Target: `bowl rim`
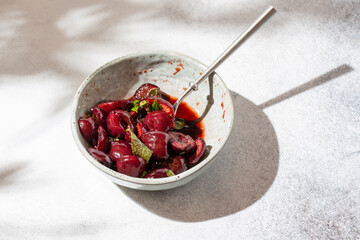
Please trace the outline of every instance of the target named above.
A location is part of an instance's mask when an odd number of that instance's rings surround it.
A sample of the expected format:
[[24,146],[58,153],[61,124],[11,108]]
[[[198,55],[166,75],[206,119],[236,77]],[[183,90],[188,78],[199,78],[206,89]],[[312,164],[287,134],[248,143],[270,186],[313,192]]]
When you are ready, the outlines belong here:
[[118,180],[127,182],[138,185],[147,185],[152,186],[157,185],[161,186],[173,183],[189,177],[204,168],[214,160],[228,140],[233,127],[234,115],[233,102],[228,88],[220,76],[215,71],[215,75],[229,98],[229,109],[227,109],[231,116],[228,130],[219,145],[220,145],[219,150],[215,153],[213,157],[209,159],[205,159],[193,167],[177,175],[165,178],[149,179],[132,177],[115,171],[103,165],[91,156],[81,142],[81,134],[78,128],[78,121],[76,118],[76,114],[78,107],[79,99],[82,92],[87,85],[93,78],[96,75],[104,69],[116,64],[129,58],[137,57],[142,55],[157,54],[162,54],[177,57],[190,59],[205,70],[208,66],[198,60],[184,54],[175,51],[167,50],[155,50],[153,51],[143,51],[131,53],[112,60],[106,63],[87,76],[76,92],[73,100],[70,119],[72,135],[76,144],[80,151],[85,157],[92,164],[103,173]]

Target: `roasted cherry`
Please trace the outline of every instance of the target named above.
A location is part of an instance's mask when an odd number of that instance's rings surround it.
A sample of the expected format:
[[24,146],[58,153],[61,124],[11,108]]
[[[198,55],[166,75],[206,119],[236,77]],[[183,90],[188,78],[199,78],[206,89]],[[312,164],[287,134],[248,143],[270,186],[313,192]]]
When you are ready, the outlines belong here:
[[95,121],[92,117],[87,117],[89,118],[84,118],[79,120],[78,122],[80,130],[86,141],[92,146],[96,144],[97,136],[97,129],[98,127]]
[[131,117],[129,112],[122,110],[114,110],[109,113],[109,114],[107,118],[107,128],[110,134],[114,137],[124,138],[125,130],[128,126],[133,132],[135,129],[135,125],[134,121]]
[[189,152],[195,149],[196,148],[196,144],[194,140],[188,135],[183,134],[179,132],[169,132],[170,138],[171,136],[170,142],[171,148],[176,152],[180,154],[184,154]]
[[100,125],[98,128],[98,139],[97,143],[96,148],[97,149],[101,151],[106,152],[108,147],[108,139],[106,130]]
[[89,148],[88,150],[91,156],[93,157],[99,162],[107,167],[111,168],[112,162],[113,162],[111,158],[105,153],[104,152],[94,148]]
[[170,169],[166,168],[160,168],[156,169],[152,171],[147,174],[146,174],[144,178],[163,178],[168,177],[173,175],[173,174]]
[[170,139],[170,136],[166,132],[150,131],[149,132],[142,134],[141,140],[149,149],[153,151],[153,153],[152,157],[153,157],[158,160],[164,160],[168,158],[169,157],[168,150],[168,143]]
[[133,97],[134,100],[141,100],[148,97],[154,97],[160,94],[160,88],[157,86],[153,84],[148,83],[144,83],[146,84],[141,85],[136,91]]
[[97,106],[104,110],[107,113],[109,113],[114,110],[125,110],[129,107],[130,103],[129,100],[123,99],[121,100],[113,101],[109,101],[102,103],[98,104]]
[[130,145],[126,142],[122,140],[118,140],[120,141],[114,141],[111,143],[111,147],[109,155],[112,160],[117,161],[124,156],[129,155],[133,155]]
[[107,113],[102,109],[96,106],[95,106],[90,109],[99,125],[103,127],[104,128],[106,128],[106,123]]
[[162,131],[166,132],[170,130],[173,123],[172,119],[170,119],[168,114],[164,111],[161,110],[157,111],[151,112],[145,117],[144,122],[148,127],[150,131]]
[[199,138],[198,137],[195,141],[196,145],[196,149],[195,153],[194,153],[189,157],[188,162],[190,165],[194,165],[198,163],[202,158],[204,154],[206,151],[206,144],[204,140],[205,139]]
[[140,177],[144,171],[145,170],[145,166],[146,164],[144,159],[133,155],[127,155],[129,156],[124,156],[119,159],[116,164],[118,172],[129,176],[136,177]]
[[185,158],[182,156],[179,155],[173,158],[169,161],[168,168],[172,170],[175,174],[179,174],[187,170],[187,167]]

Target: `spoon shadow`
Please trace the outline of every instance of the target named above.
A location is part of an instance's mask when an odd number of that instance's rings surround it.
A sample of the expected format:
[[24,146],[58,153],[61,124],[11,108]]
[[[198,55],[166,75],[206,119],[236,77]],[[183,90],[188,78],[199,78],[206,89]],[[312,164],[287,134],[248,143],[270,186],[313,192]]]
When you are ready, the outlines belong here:
[[227,143],[218,155],[217,158],[205,173],[190,183],[183,186],[165,191],[148,192],[119,187],[125,194],[145,208],[158,215],[170,219],[185,222],[193,222],[204,221],[222,217],[235,213],[244,209],[253,204],[265,194],[272,184],[275,178],[277,172],[279,161],[279,152],[278,141],[273,127],[268,118],[260,108],[250,101],[235,93],[231,92],[233,98],[234,108],[234,127]]

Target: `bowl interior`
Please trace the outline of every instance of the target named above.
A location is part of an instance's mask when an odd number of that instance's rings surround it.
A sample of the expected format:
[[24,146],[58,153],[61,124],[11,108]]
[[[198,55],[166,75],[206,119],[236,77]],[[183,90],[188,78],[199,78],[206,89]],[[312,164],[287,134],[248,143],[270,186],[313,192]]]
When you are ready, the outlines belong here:
[[197,78],[207,68],[203,64],[191,58],[178,53],[168,52],[149,52],[151,53],[132,54],[112,61],[106,64],[97,70],[86,79],[80,87],[75,96],[72,117],[72,127],[74,138],[85,157],[103,172],[111,176],[112,180],[119,184],[131,187],[138,188],[138,185],[154,185],[169,184],[173,182],[178,182],[196,173],[209,163],[221,149],[228,137],[232,127],[233,119],[233,107],[231,97],[226,86],[219,76],[215,74],[199,85],[198,91],[194,92],[186,98],[185,102],[192,106],[201,117],[205,128],[205,140],[209,148],[207,157],[199,164],[183,173],[172,177],[161,179],[143,179],[130,177],[116,172],[101,165],[88,154],[86,150],[88,145],[81,136],[77,124],[77,120],[86,113],[88,113],[89,109],[100,101],[111,99],[113,100],[127,98],[133,95],[135,91],[141,84],[149,82],[157,85],[165,92],[175,97],[179,97],[185,89],[189,87],[189,83]]

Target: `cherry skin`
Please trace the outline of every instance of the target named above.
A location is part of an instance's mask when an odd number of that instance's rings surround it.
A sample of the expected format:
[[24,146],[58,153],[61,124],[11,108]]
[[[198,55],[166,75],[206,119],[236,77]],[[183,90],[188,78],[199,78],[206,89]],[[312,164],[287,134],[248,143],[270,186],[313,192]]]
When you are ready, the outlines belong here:
[[90,109],[99,125],[103,127],[104,128],[106,128],[106,123],[107,113],[102,109],[96,106],[95,106]]
[[147,126],[147,125],[140,121],[138,121],[136,126],[137,128],[138,137],[141,138],[142,134],[143,134],[149,131],[148,127]]
[[178,153],[180,154],[184,154],[189,152],[195,149],[196,148],[196,144],[194,140],[191,137],[191,136],[178,132],[169,132],[170,138],[171,136],[170,143],[170,144],[173,150]]
[[126,110],[129,106],[129,100],[123,99],[121,100],[113,101],[109,101],[102,103],[98,104],[97,106],[102,109],[107,113],[109,113],[114,110]]
[[164,178],[169,177],[170,174],[169,170],[171,171],[170,169],[166,168],[159,168],[157,169],[156,169],[152,171],[147,174],[146,174],[144,178]]
[[[150,106],[151,103],[152,105],[155,100],[155,98],[161,107],[161,110],[166,112],[171,120],[174,121],[175,117],[173,105],[169,102],[165,100],[164,99],[151,97],[152,98],[148,98],[144,99]],[[173,127],[172,125],[171,127]]]
[[144,83],[146,84],[141,85],[136,91],[133,97],[134,100],[141,100],[148,97],[155,97],[155,96],[160,94],[160,88],[157,86],[153,84],[148,83]]
[[204,140],[205,139],[199,138],[198,137],[195,141],[196,145],[196,149],[195,153],[194,153],[189,157],[188,162],[190,166],[192,166],[198,163],[202,158],[206,151],[206,144]]
[[105,166],[111,168],[113,162],[111,158],[105,153],[104,152],[94,148],[89,148],[88,150],[91,156],[97,160],[99,162]]
[[140,177],[144,171],[145,170],[145,166],[146,164],[144,159],[133,155],[126,155],[128,156],[124,156],[119,159],[116,164],[118,172],[129,176],[136,177]]
[[134,120],[131,117],[130,113],[126,111],[122,110],[114,110],[109,113],[109,114],[107,118],[107,128],[111,136],[116,137],[123,138],[125,133],[125,130],[128,126],[134,132],[135,126]]
[[110,158],[115,161],[117,161],[124,156],[129,155],[133,155],[131,148],[131,146],[126,142],[122,140],[118,140],[120,141],[113,141],[111,144],[111,148],[109,154]]
[[158,160],[164,160],[168,158],[169,157],[168,150],[168,143],[170,140],[170,136],[166,132],[150,131],[149,132],[142,134],[141,140],[149,149],[153,151],[153,153],[152,157]]
[[168,168],[172,170],[174,173],[175,174],[179,174],[187,170],[186,159],[182,156],[178,155],[172,159],[171,160],[168,165]]
[[108,139],[106,130],[100,125],[98,128],[98,139],[97,143],[96,148],[97,149],[101,151],[106,152],[108,147]]
[[161,111],[157,111],[151,112],[145,117],[144,122],[148,127],[150,131],[162,131],[166,132],[170,130],[172,128],[169,126],[173,125],[173,121],[169,118],[168,114],[164,111],[160,110]]
[[98,127],[94,119],[90,117],[82,119],[81,120],[80,118],[78,122],[80,130],[85,139],[89,144],[93,146],[96,144],[97,136],[98,133],[97,130]]

